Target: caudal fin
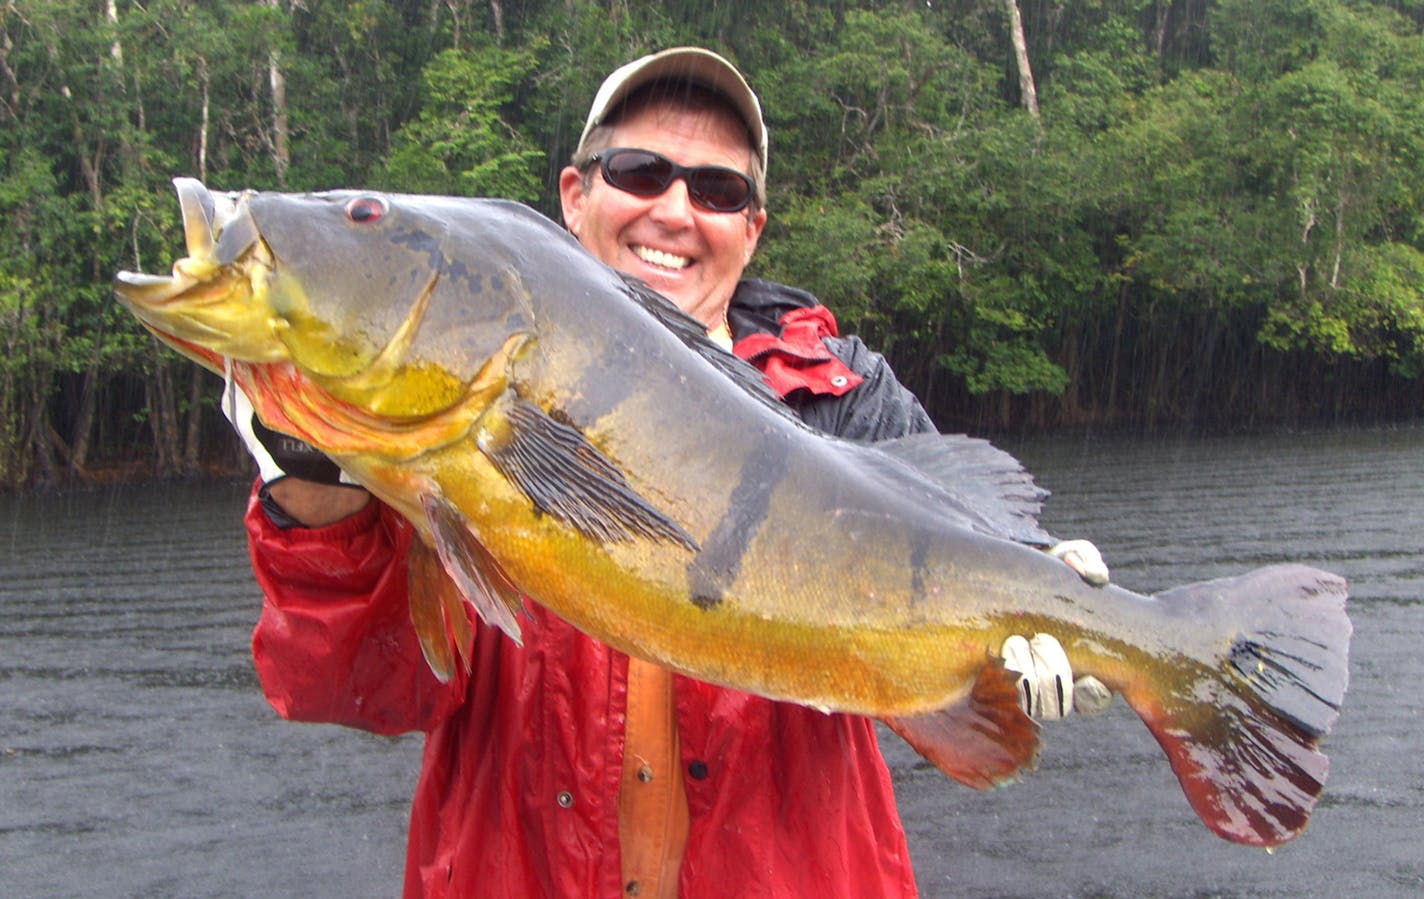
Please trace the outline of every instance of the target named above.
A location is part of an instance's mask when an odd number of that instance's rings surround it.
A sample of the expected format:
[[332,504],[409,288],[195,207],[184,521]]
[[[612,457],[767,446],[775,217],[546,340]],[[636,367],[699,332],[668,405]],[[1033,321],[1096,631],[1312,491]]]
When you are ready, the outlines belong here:
[[1260,569],[1242,576],[1189,585],[1159,594],[1157,599],[1209,625],[1222,621],[1227,629],[1220,656],[1163,694],[1142,688],[1125,691],[1125,697],[1162,745],[1194,810],[1215,833],[1232,841],[1270,847],[1295,838],[1305,827],[1323,788],[1329,761],[1317,746],[1336,721],[1348,682],[1348,649],[1352,628],[1344,610],[1348,592],[1343,578],[1305,566],[1284,565]]

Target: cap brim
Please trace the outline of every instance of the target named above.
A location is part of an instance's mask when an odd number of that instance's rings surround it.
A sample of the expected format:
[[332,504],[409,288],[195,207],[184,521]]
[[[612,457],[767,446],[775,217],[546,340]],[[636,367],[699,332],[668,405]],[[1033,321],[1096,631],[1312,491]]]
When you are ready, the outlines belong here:
[[639,58],[619,68],[604,81],[595,97],[579,141],[579,148],[583,147],[591,131],[603,122],[627,97],[644,85],[661,80],[675,81],[683,80],[702,85],[725,97],[737,111],[747,127],[763,167],[767,166],[768,148],[767,135],[759,101],[739,71],[728,61],[712,51],[694,47],[677,47]]

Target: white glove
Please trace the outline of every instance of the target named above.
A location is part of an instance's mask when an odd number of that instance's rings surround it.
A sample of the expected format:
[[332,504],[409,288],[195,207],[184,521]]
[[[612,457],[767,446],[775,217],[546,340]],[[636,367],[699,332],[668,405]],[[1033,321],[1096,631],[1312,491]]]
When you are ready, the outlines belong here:
[[333,461],[306,441],[268,428],[257,418],[249,398],[231,377],[231,365],[229,361],[225,376],[222,411],[242,439],[246,448],[257,463],[262,484],[268,485],[289,476],[303,480],[333,485],[358,486]]
[[1102,682],[1090,675],[1074,682],[1070,664],[1060,642],[1050,635],[1039,633],[1030,640],[1015,634],[1006,640],[1000,652],[1006,668],[1020,674],[1018,682],[1020,704],[1025,713],[1038,720],[1061,720],[1077,709],[1080,715],[1099,715],[1111,704],[1112,694]]
[[1102,586],[1109,583],[1109,572],[1101,554],[1094,544],[1086,540],[1076,539],[1058,542],[1047,550],[1049,554],[1063,561],[1078,574],[1086,582],[1094,586]]

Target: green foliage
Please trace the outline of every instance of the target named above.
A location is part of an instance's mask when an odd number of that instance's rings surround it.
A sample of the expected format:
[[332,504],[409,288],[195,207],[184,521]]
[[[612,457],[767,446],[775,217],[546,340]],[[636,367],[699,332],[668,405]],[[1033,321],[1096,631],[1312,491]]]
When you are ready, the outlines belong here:
[[373,177],[374,184],[400,191],[435,194],[493,196],[532,202],[539,196],[538,166],[545,154],[528,144],[500,115],[513,99],[516,85],[534,70],[535,54],[484,46],[475,51],[446,50],[436,56],[425,70],[421,112],[394,135],[392,150]]
[[753,272],[794,284],[805,285],[812,289],[847,322],[863,321],[872,314],[870,299],[874,285],[877,251],[881,248],[875,213],[867,205],[852,198],[843,198],[838,202],[791,196],[789,203],[770,220],[763,248],[754,261]]
[[[1363,0],[1019,0],[1042,111],[1036,118],[1021,110],[1003,3],[996,1],[726,3],[548,0],[517,4],[229,0],[120,3],[111,22],[102,4],[66,0],[0,5],[0,379],[0,484],[28,476],[48,432],[78,446],[87,421],[63,383],[102,390],[118,380],[160,396],[178,368],[109,298],[116,269],[164,270],[181,238],[169,180],[195,174],[217,187],[308,189],[370,185],[410,191],[512,197],[557,212],[556,186],[600,76],[636,55],[684,42],[710,46],[742,65],[763,99],[771,131],[770,222],[753,271],[812,290],[891,358],[914,388],[933,383],[960,414],[976,401],[1005,415],[1007,397],[1023,394],[1062,414],[1135,421],[1245,395],[1264,405],[1270,392],[1235,389],[1266,371],[1305,370],[1338,385],[1348,374],[1387,370],[1402,384],[1424,376],[1424,6]],[[135,409],[111,409],[108,417],[131,422]]]

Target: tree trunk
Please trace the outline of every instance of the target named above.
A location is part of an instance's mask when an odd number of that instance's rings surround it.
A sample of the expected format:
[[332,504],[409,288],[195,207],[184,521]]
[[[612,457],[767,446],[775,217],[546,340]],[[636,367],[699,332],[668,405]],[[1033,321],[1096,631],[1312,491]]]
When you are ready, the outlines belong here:
[[145,387],[149,423],[154,439],[156,473],[163,478],[177,473],[179,460],[176,406],[171,368],[165,360],[160,360]]
[[1168,2],[1158,2],[1155,6],[1155,21],[1151,38],[1155,55],[1159,60],[1164,56],[1167,30],[1172,3],[1168,0]]
[[[285,176],[290,164],[289,137],[289,118],[284,75],[281,66],[280,51],[274,47],[268,53],[268,74],[272,105],[272,131],[270,144],[276,179],[278,187],[285,187]],[[275,9],[279,7],[279,0],[266,0],[267,5]]]
[[9,63],[10,54],[15,46],[8,30],[0,31],[0,73],[3,77],[5,88],[5,107],[0,110],[0,121],[17,118],[21,102],[21,93],[18,82],[18,76]]
[[78,412],[71,437],[72,444],[69,459],[70,474],[82,479],[87,477],[87,455],[90,445],[97,404],[97,386],[102,377],[99,364],[96,360],[84,373]]
[[[459,5],[453,0],[444,0],[444,5],[452,18],[452,49],[459,51],[462,46],[462,26]],[[497,32],[501,24],[500,18],[496,18],[497,37],[503,37]]]
[[502,0],[489,0],[489,6],[493,25],[497,43],[503,45],[505,34],[504,23],[503,4]]
[[1034,81],[1030,64],[1020,11],[1016,0],[1005,0],[1005,7],[1019,78],[1022,105],[1034,117],[1039,116],[1039,108]]
[[182,470],[185,475],[192,475],[199,472],[202,460],[201,445],[201,423],[203,406],[202,402],[206,381],[203,369],[195,365],[188,365],[190,375],[188,397],[185,413],[185,429],[183,445]]
[[210,128],[210,77],[206,58],[200,55],[197,61],[197,73],[201,89],[201,98],[197,168],[198,179],[206,184],[209,134]]
[[50,378],[46,377],[43,381],[37,380],[32,386],[28,417],[29,431],[28,442],[40,469],[37,477],[40,483],[57,483],[59,479],[59,472],[53,452],[53,445],[50,439],[51,428],[49,419],[46,386]]

